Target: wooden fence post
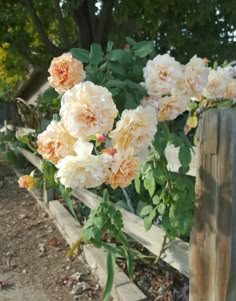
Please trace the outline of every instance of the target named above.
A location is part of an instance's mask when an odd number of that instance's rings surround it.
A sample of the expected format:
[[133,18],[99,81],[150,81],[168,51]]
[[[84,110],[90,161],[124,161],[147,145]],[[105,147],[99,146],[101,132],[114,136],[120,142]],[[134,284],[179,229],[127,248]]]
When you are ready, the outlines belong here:
[[189,265],[190,269],[190,301],[236,301],[236,110],[232,109],[213,109],[206,112],[203,117],[200,126],[199,141],[198,168],[196,182],[196,208],[194,225],[191,236]]
[[54,188],[50,188],[48,189],[47,190],[46,185],[44,182],[43,193],[43,199],[46,204],[47,204],[51,201],[55,199],[54,194],[55,194],[55,190]]

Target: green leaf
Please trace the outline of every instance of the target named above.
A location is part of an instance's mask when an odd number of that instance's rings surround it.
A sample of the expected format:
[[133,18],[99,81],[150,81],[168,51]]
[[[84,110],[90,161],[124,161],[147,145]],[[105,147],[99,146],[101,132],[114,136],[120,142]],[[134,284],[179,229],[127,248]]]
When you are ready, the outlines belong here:
[[89,51],[85,49],[77,48],[73,48],[69,51],[71,52],[73,57],[74,57],[80,61],[84,63],[88,63],[89,61]]
[[104,225],[104,221],[103,217],[99,216],[98,216],[93,219],[93,223],[98,229],[102,229],[102,228]]
[[129,37],[126,37],[126,40],[128,43],[129,44],[132,46],[134,46],[138,43],[134,42],[136,41]]
[[132,93],[131,93],[125,89],[124,92],[125,97],[126,101],[125,106],[126,109],[133,109],[137,108],[137,104],[134,97]]
[[134,62],[132,53],[129,51],[124,51],[123,55],[120,60],[120,63],[123,65],[129,65],[129,66]]
[[140,213],[140,217],[141,215],[142,217],[150,214],[150,213],[153,208],[151,205],[146,205],[148,206],[143,207]]
[[155,149],[156,149],[160,156],[161,155],[164,153],[164,152],[169,140],[170,134],[168,126],[166,122],[159,122],[157,128],[157,132],[155,136],[154,144],[153,145]]
[[160,203],[157,207],[157,209],[160,215],[163,215],[165,211],[166,207],[164,203]]
[[[46,187],[47,189],[51,188],[55,186],[54,176],[55,172],[55,168],[52,164],[47,161],[43,161],[42,163],[43,173],[44,179],[46,183]],[[64,194],[63,197],[64,199]]]
[[107,81],[106,86],[106,87],[110,88],[108,87],[118,87],[123,88],[127,85],[126,84],[124,81],[117,79],[113,79],[115,80],[111,80]]
[[17,137],[15,138],[23,144],[28,145],[29,143],[29,139],[27,135],[23,134],[22,136],[17,133],[19,132],[16,132],[15,136]]
[[108,41],[107,46],[107,53],[111,52],[113,47],[114,43],[113,41]]
[[140,214],[143,208],[147,205],[146,202],[145,202],[141,200],[138,202],[138,204],[136,209],[136,213],[139,217],[140,216],[142,215]]
[[160,163],[158,161],[156,166],[154,170],[153,171],[154,178],[156,182],[160,185],[161,185],[165,184],[166,180],[166,177],[161,168],[161,164],[157,164]]
[[188,182],[185,181],[185,177],[181,176],[180,177],[179,176],[175,182],[175,185],[177,189],[181,191],[185,190],[186,186],[187,186]]
[[119,63],[115,62],[110,62],[109,60],[108,65],[109,69],[114,73],[120,75],[125,76],[126,72],[126,71]]
[[188,106],[188,110],[191,111],[196,110],[198,106],[199,105],[195,102],[191,102]]
[[108,55],[107,53],[106,59],[110,61],[118,61],[124,56],[126,51],[121,49],[114,49],[116,50],[112,50]]
[[231,107],[233,103],[233,100],[222,100],[224,101],[217,102],[217,108],[224,108]]
[[100,44],[93,43],[92,45],[91,43],[90,51],[89,60],[91,64],[97,66],[103,59],[103,52],[101,47]]
[[138,194],[142,193],[141,192],[141,186],[140,175],[139,174],[135,177],[134,181],[135,189]]
[[52,100],[53,99],[57,98],[59,95],[55,90],[53,87],[49,87],[43,94],[43,101],[45,102],[49,102],[49,104]]
[[149,215],[144,218],[144,227],[147,232],[152,226],[153,222],[153,221],[156,216],[156,211],[154,208],[150,213]]
[[94,236],[94,228],[92,227],[90,227],[83,230],[83,239],[85,243],[90,241]]
[[103,247],[106,251],[111,252],[117,255],[115,256],[121,258],[126,258],[126,255],[123,247],[119,247],[113,243],[104,243],[103,241],[102,245],[102,249]]
[[155,180],[153,176],[149,176],[149,177],[144,179],[144,185],[145,189],[147,189],[149,193],[150,197],[152,197],[156,189],[156,184]]
[[143,42],[136,43],[135,48],[138,50],[135,50],[135,55],[142,58],[147,56],[149,54],[154,50],[154,45],[153,41],[141,41]]
[[92,236],[94,240],[98,241],[99,243],[101,241],[102,231],[96,227],[93,227],[93,236]]
[[128,275],[131,280],[133,280],[134,274],[134,262],[133,258],[134,259],[130,252],[129,252],[124,248],[125,253],[126,255],[126,259],[127,269]]
[[107,189],[106,188],[103,192],[103,202],[105,203],[109,203],[110,201],[109,194]]
[[114,252],[108,252],[107,257],[107,278],[103,295],[102,301],[109,301],[109,299],[111,292],[114,279],[114,277],[115,261],[116,257]]
[[130,211],[129,206],[128,208],[127,204],[123,201],[120,200],[116,202],[116,206],[117,205],[122,208],[128,211]]
[[179,162],[181,163],[182,167],[188,167],[191,161],[191,152],[189,148],[186,144],[182,144],[180,147],[178,155]]
[[160,203],[160,197],[157,195],[155,195],[152,200],[153,204],[156,205]]
[[78,219],[74,209],[71,198],[70,197],[70,189],[66,189],[65,186],[60,183],[58,187],[59,191],[63,198],[68,208],[71,213],[75,218],[77,221]]

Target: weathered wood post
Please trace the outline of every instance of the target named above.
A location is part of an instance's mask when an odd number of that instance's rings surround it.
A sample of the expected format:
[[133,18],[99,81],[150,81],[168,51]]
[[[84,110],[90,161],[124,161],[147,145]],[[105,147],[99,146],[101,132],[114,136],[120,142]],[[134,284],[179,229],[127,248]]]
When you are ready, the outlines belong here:
[[54,188],[50,188],[48,189],[47,190],[46,185],[44,182],[43,193],[43,199],[46,204],[48,204],[50,201],[55,200],[55,190]]
[[232,109],[213,109],[206,112],[201,121],[199,137],[199,155],[198,160],[199,164],[196,181],[196,205],[195,220],[191,236],[190,255],[189,268],[190,266],[190,301],[236,301],[236,110]]

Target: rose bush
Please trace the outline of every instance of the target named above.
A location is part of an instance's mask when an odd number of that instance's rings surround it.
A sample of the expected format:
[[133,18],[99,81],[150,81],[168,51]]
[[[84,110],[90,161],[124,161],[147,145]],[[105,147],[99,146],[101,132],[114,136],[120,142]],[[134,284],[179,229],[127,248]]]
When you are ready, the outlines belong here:
[[[123,225],[120,212],[111,206],[107,190],[113,202],[119,200],[119,204],[143,218],[145,230],[149,230],[153,223],[157,223],[165,230],[168,237],[173,238],[177,236],[188,237],[192,223],[194,204],[194,178],[187,175],[191,158],[191,149],[194,143],[194,136],[200,114],[209,107],[232,106],[236,99],[236,80],[233,68],[208,68],[207,60],[194,56],[185,64],[181,64],[168,54],[156,55],[153,43],[148,41],[136,42],[127,37],[128,46],[124,49],[113,49],[113,44],[109,42],[105,54],[99,44],[92,44],[90,52],[83,49],[74,49],[58,58],[54,58],[49,69],[50,74],[49,81],[58,93],[57,97],[60,102],[58,110],[60,121],[53,121],[43,133],[39,134],[37,139],[38,151],[45,161],[45,174],[52,168],[56,184],[68,202],[71,188],[96,188],[97,193],[104,191],[103,200],[96,209],[91,212],[84,227],[83,241],[108,248],[109,252],[120,252],[129,260],[135,256],[121,230]],[[174,173],[168,170],[168,163],[164,152],[169,143],[179,148],[180,173]],[[114,251],[104,239],[104,234],[111,236],[118,245]],[[46,92],[45,97],[52,95]],[[116,192],[116,198],[112,198]]]

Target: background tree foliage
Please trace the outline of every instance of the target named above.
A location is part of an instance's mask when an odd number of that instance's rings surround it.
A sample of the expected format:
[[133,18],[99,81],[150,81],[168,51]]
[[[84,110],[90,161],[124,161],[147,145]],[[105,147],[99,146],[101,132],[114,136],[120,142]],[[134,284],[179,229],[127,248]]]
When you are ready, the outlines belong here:
[[0,59],[1,70],[5,77],[12,77],[17,79],[9,83],[9,78],[3,85],[1,76],[1,91],[7,87],[12,88],[17,80],[21,80],[28,65],[40,66],[42,70],[46,71],[52,57],[57,56],[73,47],[89,48],[92,42],[100,43],[104,48],[108,39],[113,40],[117,47],[125,48],[125,36],[130,36],[136,40],[150,39],[154,40],[157,52],[162,53],[169,51],[179,60],[184,62],[195,54],[204,57],[221,62],[225,59],[229,61],[235,59],[236,28],[236,1],[228,0],[140,0],[52,0],[48,1],[42,0],[21,0],[17,1],[11,0],[6,1],[0,0],[1,9],[0,20],[0,46],[1,52],[5,52],[5,57],[1,54]]

